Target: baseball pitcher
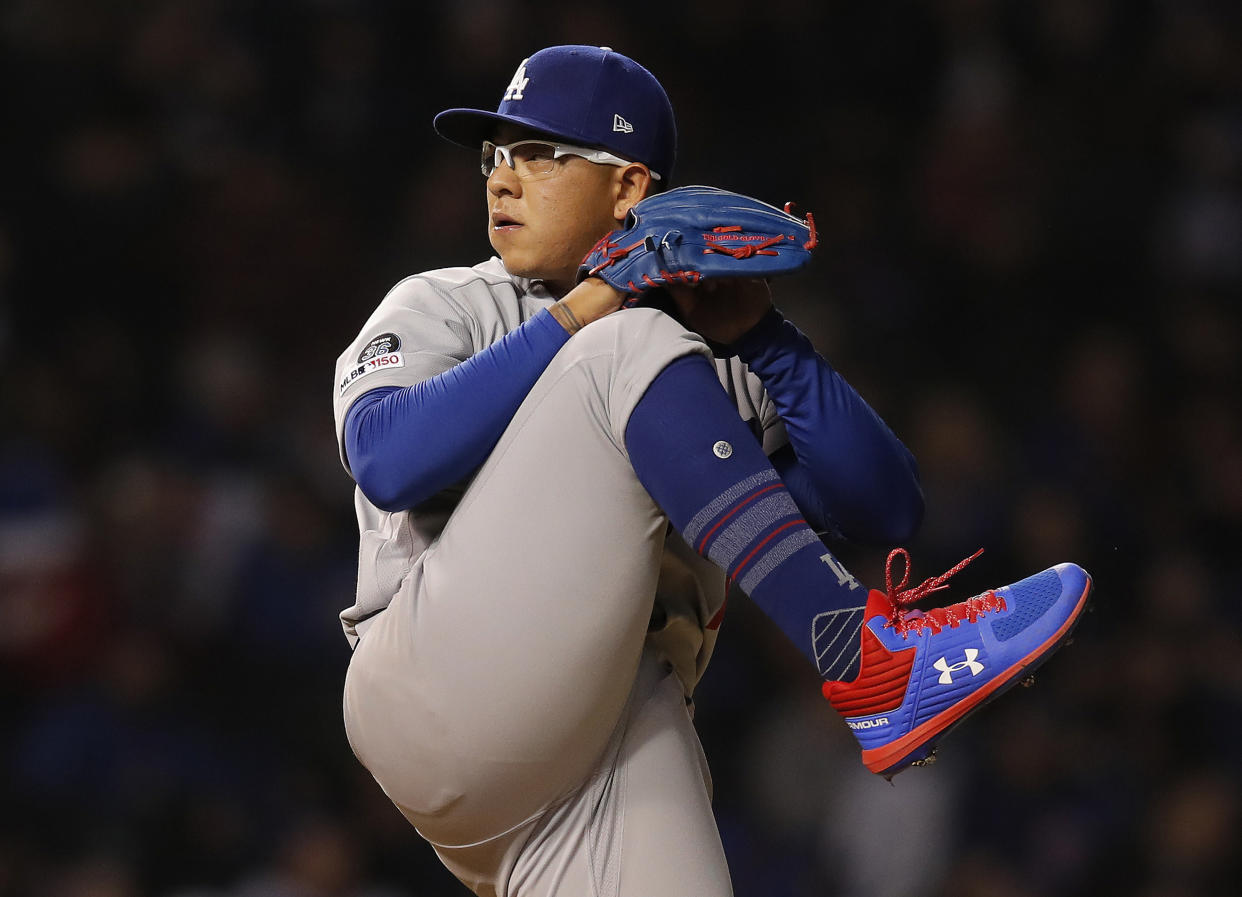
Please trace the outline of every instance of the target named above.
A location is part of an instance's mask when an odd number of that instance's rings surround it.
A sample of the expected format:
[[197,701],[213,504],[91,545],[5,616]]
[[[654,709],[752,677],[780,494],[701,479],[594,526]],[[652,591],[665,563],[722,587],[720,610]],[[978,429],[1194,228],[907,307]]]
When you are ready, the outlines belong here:
[[727,864],[711,809],[709,774],[687,705],[711,655],[728,588],[738,586],[773,620],[822,676],[824,695],[857,736],[867,768],[885,777],[926,761],[946,730],[1026,676],[1068,637],[1090,593],[1090,577],[1071,563],[925,613],[912,607],[962,567],[907,588],[909,557],[894,549],[884,590],[864,588],[829,551],[825,537],[889,546],[907,541],[922,520],[923,500],[914,459],[885,423],[773,304],[768,281],[803,269],[818,243],[813,217],[708,186],[674,187],[676,130],[671,101],[650,71],[609,48],[558,45],[522,60],[495,110],[449,109],[434,120],[441,136],[481,153],[488,236],[497,256],[472,267],[449,267],[409,276],[389,291],[337,363],[333,408],[342,461],[355,482],[360,541],[357,601],[340,615],[354,652],[343,691],[346,732],[355,754],[452,873],[480,896],[717,897],[731,893]]

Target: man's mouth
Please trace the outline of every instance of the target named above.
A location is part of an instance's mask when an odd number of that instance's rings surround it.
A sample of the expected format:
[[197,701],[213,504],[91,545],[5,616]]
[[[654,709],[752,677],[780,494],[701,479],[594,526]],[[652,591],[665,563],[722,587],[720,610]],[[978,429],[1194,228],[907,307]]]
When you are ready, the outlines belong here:
[[493,230],[501,230],[510,231],[522,226],[522,223],[506,213],[496,211],[492,213],[491,220]]

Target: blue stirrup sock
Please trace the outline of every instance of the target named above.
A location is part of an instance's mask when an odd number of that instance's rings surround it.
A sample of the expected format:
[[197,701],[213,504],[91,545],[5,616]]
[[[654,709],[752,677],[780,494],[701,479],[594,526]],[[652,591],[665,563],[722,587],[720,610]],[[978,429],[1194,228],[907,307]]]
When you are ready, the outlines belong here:
[[825,680],[840,681],[854,679],[859,669],[860,637],[868,591],[843,568],[808,524],[759,443],[725,393],[711,363],[697,353],[674,361],[657,376],[631,414],[625,434],[626,449],[640,482],[686,540],[701,555],[716,563],[778,626],[812,662]]

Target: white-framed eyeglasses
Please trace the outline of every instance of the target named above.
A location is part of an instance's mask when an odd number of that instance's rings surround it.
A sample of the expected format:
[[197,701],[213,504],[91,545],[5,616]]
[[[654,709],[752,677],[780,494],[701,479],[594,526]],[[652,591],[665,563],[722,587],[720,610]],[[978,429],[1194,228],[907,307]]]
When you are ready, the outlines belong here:
[[[507,163],[519,178],[525,180],[547,177],[555,172],[557,160],[567,156],[577,156],[597,164],[624,166],[632,164],[631,160],[626,160],[606,151],[573,145],[534,140],[522,140],[506,145],[498,145],[490,141],[484,141],[482,146],[481,171],[488,178],[502,162]],[[660,175],[651,171],[652,179],[660,180]]]

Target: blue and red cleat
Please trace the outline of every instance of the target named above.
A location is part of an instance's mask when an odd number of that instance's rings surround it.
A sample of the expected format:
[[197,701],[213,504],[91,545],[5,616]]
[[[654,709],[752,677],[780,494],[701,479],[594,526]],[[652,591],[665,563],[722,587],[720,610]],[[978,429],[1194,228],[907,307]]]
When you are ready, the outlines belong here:
[[[1067,640],[1086,606],[1093,582],[1085,570],[1073,564],[1061,564],[1022,580],[947,607],[923,611],[911,609],[913,604],[935,591],[981,552],[972,556],[945,573],[906,591],[910,558],[903,548],[889,554],[886,572],[887,592],[872,589],[866,606],[862,636],[860,674],[853,680],[824,682],[823,694],[844,718],[862,746],[862,760],[870,771],[889,778],[911,765],[924,765],[934,759],[935,744],[947,731],[988,702],[1023,680]],[[891,577],[893,560],[904,555],[907,571],[895,589]]]

